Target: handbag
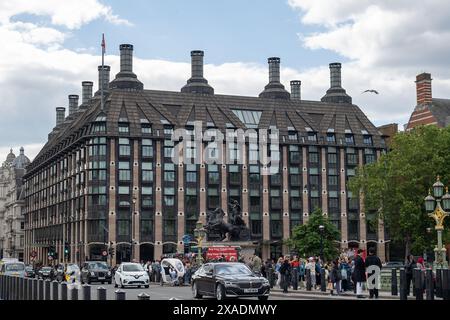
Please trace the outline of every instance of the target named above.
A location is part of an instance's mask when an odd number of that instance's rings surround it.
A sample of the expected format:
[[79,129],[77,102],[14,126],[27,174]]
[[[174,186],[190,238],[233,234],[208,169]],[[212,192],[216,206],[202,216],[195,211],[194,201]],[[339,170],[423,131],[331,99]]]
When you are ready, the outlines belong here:
[[333,283],[329,282],[328,282],[327,286],[327,290],[333,290]]

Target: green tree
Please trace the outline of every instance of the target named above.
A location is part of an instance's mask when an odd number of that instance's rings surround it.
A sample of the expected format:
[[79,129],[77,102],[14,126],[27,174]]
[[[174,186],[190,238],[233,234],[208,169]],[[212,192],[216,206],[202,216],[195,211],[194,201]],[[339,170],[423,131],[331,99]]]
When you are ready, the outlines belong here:
[[317,209],[310,215],[307,224],[299,225],[293,228],[291,237],[285,241],[290,248],[298,251],[299,255],[306,257],[320,255],[321,245],[321,236],[319,230],[320,225],[324,225],[323,238],[323,252],[325,260],[329,260],[337,258],[339,254],[339,246],[336,241],[340,240],[340,234],[337,228],[325,217],[323,215],[321,210]]
[[[354,194],[364,193],[364,200],[367,212],[372,209],[378,211],[378,217],[383,219],[388,230],[392,241],[403,244],[405,248],[405,258],[409,253],[420,254],[426,250],[430,250],[436,242],[433,220],[427,216],[424,207],[424,199],[435,180],[437,175],[441,175],[441,180],[444,184],[450,182],[450,128],[442,129],[435,126],[426,126],[407,132],[400,132],[394,136],[390,152],[381,156],[378,162],[364,166],[357,173],[349,182],[349,189]],[[432,228],[432,234],[427,234],[427,228]],[[448,227],[444,238],[449,239]]]

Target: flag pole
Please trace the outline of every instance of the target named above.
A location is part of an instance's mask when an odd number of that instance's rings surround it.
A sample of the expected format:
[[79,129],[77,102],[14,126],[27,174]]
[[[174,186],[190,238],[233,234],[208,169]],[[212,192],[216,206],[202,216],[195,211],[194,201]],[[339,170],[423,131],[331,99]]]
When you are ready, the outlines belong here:
[[105,110],[104,109],[104,94],[103,90],[104,78],[104,59],[105,49],[105,45],[104,32],[102,35],[102,44],[101,42],[102,50],[102,60],[100,81],[101,81],[100,85],[101,101],[101,111]]

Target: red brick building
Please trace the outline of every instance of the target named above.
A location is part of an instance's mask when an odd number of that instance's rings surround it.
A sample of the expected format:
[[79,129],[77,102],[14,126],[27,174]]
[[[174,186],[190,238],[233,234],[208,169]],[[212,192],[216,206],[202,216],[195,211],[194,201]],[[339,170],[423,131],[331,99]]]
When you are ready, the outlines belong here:
[[427,73],[422,73],[416,77],[417,105],[412,113],[406,128],[407,131],[419,125],[436,125],[440,127],[445,127],[450,125],[450,99],[441,99],[433,98],[432,95],[431,74]]

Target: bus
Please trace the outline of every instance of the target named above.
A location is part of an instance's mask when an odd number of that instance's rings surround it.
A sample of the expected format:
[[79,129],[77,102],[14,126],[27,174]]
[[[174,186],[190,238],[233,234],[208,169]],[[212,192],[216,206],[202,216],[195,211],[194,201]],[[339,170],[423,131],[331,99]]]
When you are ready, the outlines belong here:
[[5,259],[0,260],[0,275],[7,275],[12,276],[25,277],[25,264],[17,259],[7,258],[3,258]]

